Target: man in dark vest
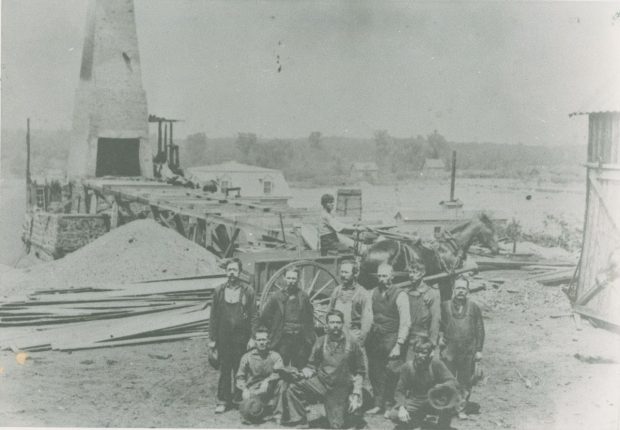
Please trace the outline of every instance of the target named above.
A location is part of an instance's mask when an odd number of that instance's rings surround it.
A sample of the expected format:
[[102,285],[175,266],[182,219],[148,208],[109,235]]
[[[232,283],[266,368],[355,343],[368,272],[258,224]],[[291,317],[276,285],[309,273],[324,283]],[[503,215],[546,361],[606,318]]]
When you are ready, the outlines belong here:
[[468,298],[469,282],[465,279],[456,279],[452,299],[442,303],[442,315],[441,328],[442,340],[441,344],[445,346],[442,352],[442,358],[448,367],[456,377],[462,392],[462,397],[464,401],[459,408],[459,416],[463,419],[475,379],[481,377],[482,370],[481,365],[483,347],[485,335],[484,324],[481,311],[477,304]]
[[410,310],[407,293],[392,285],[393,270],[391,265],[384,263],[377,268],[378,286],[372,291],[372,301],[373,321],[370,332],[366,341],[366,348],[368,359],[369,375],[375,398],[375,407],[367,411],[372,414],[383,413],[387,406],[392,406],[398,368],[405,362],[407,350],[406,343],[410,327]]
[[238,369],[240,360],[246,351],[249,341],[256,326],[256,311],[255,294],[253,288],[240,282],[239,276],[242,269],[242,264],[240,260],[235,258],[226,263],[227,282],[217,287],[214,293],[210,319],[210,337],[209,348],[217,350],[220,366],[220,374],[218,386],[216,413],[222,413],[230,408],[234,399],[238,400],[239,394],[238,390],[233,391],[232,382]]
[[441,302],[439,290],[430,286],[424,282],[423,278],[425,274],[425,266],[421,260],[417,260],[412,263],[409,275],[411,285],[406,290],[409,299],[411,323],[409,342],[410,347],[413,347],[416,339],[422,337],[430,340],[436,347],[438,343],[441,314]]
[[301,370],[307,362],[310,351],[315,340],[313,307],[307,294],[298,287],[299,277],[299,270],[291,268],[285,272],[286,289],[272,294],[262,311],[260,317],[260,323],[269,329],[270,339],[270,348],[278,352],[281,356],[285,366],[291,365]]

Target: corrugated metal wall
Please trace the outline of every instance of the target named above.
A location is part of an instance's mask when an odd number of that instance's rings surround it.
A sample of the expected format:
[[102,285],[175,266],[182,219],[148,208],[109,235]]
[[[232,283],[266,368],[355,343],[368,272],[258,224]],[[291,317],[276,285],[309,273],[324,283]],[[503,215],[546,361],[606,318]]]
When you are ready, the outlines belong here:
[[620,247],[620,163],[620,113],[591,113],[589,119],[588,163],[603,163],[600,167],[592,164],[588,165],[587,195],[583,250],[577,288],[577,304],[585,306],[595,315],[606,321],[620,324],[620,282],[609,283],[584,304],[584,300],[596,285],[596,277],[605,271],[609,263],[610,253]]

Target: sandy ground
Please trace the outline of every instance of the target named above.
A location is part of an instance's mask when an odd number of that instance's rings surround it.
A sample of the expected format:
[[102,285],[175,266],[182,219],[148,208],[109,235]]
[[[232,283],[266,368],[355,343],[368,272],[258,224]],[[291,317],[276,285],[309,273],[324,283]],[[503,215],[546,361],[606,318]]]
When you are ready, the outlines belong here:
[[[483,429],[617,429],[620,415],[620,337],[584,322],[578,327],[570,316],[568,303],[559,287],[544,287],[532,282],[524,282],[515,271],[515,277],[497,289],[491,288],[471,295],[483,308],[487,333],[484,362],[486,378],[474,390],[472,400],[481,403],[481,414],[464,421],[454,420],[453,427],[466,430]],[[12,351],[0,351],[0,426],[145,427],[235,428],[241,426],[237,411],[231,411],[223,415],[214,415],[217,374],[207,364],[205,339],[127,347],[82,351],[73,353],[51,352],[30,353],[27,357]],[[580,218],[583,213],[583,194],[581,189],[559,192],[536,191],[536,184],[522,185],[512,190],[509,182],[481,183],[462,181],[457,195],[474,206],[492,201],[503,209],[527,215],[534,221],[545,213],[566,214]],[[22,199],[15,181],[1,183],[0,228],[0,262],[12,265],[19,255],[19,228],[22,218],[7,206],[21,207]],[[364,187],[365,207],[376,212],[382,207],[386,214],[408,195],[414,195],[427,205],[435,204],[446,184],[438,184],[436,190],[420,189],[420,184],[403,185],[397,193],[390,187]],[[296,203],[304,202],[310,206],[326,189],[296,190]],[[380,417],[367,417],[369,428],[392,428],[392,424]],[[575,354],[603,358],[606,363],[586,363],[575,358]],[[524,207],[523,196],[532,192],[534,205]],[[313,419],[322,408],[313,408]],[[259,427],[278,427],[268,423]]]
[[[517,280],[501,287],[471,294],[482,305],[487,332],[484,363],[485,379],[475,390],[471,399],[481,403],[481,414],[465,421],[455,420],[452,427],[463,429],[617,429],[620,400],[620,337],[582,322],[580,331],[569,316],[569,307],[558,287],[545,287]],[[31,353],[21,365],[19,356],[10,351],[0,351],[0,424],[12,426],[153,427],[239,427],[241,423],[235,410],[219,416],[213,414],[217,375],[207,364],[205,339],[68,353],[53,352]],[[615,363],[605,364],[589,364],[574,358],[577,353],[587,356],[601,357]],[[369,428],[392,428],[392,424],[379,417],[368,417]],[[532,384],[530,389],[518,372]],[[321,408],[315,408],[312,416],[319,414]],[[259,427],[274,427],[273,422]]]

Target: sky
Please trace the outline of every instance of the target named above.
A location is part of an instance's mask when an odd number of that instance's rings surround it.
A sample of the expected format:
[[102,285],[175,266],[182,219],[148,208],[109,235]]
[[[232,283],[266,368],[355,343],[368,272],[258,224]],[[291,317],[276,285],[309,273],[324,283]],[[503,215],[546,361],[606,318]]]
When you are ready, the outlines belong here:
[[[556,145],[587,143],[587,120],[583,117],[569,118],[568,114],[594,102],[620,72],[620,18],[613,18],[620,10],[620,3],[578,2],[500,2],[305,1],[134,0],[143,80],[151,114],[184,119],[175,130],[179,136],[203,131],[209,137],[235,136],[239,132],[253,132],[264,138],[306,137],[315,130],[326,136],[372,137],[375,130],[386,130],[395,137],[423,136],[436,130],[450,140]],[[78,81],[87,5],[85,0],[2,0],[2,128],[22,128],[29,116],[34,128],[71,128],[74,96]]]

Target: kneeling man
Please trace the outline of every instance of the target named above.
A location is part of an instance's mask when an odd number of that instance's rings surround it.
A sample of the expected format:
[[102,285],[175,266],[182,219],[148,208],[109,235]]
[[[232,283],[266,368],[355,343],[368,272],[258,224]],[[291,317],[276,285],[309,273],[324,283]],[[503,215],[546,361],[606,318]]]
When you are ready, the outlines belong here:
[[243,420],[249,423],[257,423],[273,412],[276,405],[278,390],[279,376],[278,372],[283,368],[282,358],[278,353],[268,348],[268,330],[261,326],[254,334],[255,349],[251,350],[242,356],[236,378],[236,386],[242,393],[242,401],[239,407]]
[[[450,428],[451,417],[455,412],[455,407],[458,402],[458,391],[456,379],[441,360],[432,357],[434,346],[430,339],[421,337],[416,340],[413,359],[407,362],[402,368],[396,390],[395,397],[397,404],[389,413],[389,418],[399,424],[398,428],[406,428],[413,429],[423,424],[427,416],[434,417],[435,428]],[[438,398],[429,398],[429,390],[437,390]]]
[[343,313],[338,310],[333,310],[327,313],[327,335],[320,337],[314,344],[308,365],[301,372],[303,377],[289,386],[284,392],[282,398],[282,425],[302,425],[307,424],[306,403],[312,403],[323,402],[328,423],[330,428],[342,428],[352,426],[355,418],[352,414],[360,409],[362,402],[362,385],[366,371],[362,349],[356,339],[343,331],[344,319]]

